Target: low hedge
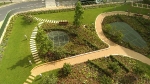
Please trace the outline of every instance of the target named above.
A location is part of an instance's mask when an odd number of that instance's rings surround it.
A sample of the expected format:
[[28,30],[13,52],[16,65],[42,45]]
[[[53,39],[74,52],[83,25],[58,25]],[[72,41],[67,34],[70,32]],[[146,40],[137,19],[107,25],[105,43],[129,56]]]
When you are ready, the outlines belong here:
[[106,73],[106,76],[112,77],[111,73],[110,73],[106,70],[105,70],[99,66],[99,65],[95,63],[90,60],[88,60],[88,63],[92,65],[100,71],[102,71],[105,75]]
[[119,65],[127,72],[131,71],[121,62],[115,58],[111,55],[110,57],[112,60],[112,61],[116,62],[114,61],[118,62]]

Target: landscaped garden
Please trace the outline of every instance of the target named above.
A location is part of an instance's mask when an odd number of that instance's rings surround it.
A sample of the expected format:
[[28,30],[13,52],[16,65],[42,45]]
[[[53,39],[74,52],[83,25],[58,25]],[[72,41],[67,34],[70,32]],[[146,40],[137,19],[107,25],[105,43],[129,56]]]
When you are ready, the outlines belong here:
[[142,17],[131,16],[121,15],[115,15],[113,16],[109,16],[104,18],[103,25],[103,30],[106,36],[113,41],[118,44],[133,50],[145,55],[149,57],[150,55],[150,40],[149,35],[150,37],[150,27],[149,22],[150,24],[150,20],[142,18]]
[[[32,84],[52,84],[50,83],[57,84],[71,84],[69,83],[78,84],[115,84],[113,83],[133,84],[140,83],[145,84],[150,82],[150,71],[149,73],[150,66],[141,62],[127,57],[121,56],[108,56],[110,57],[106,57],[94,60],[90,60],[86,62],[79,64],[73,65],[75,66],[71,66],[68,64],[64,64],[64,66],[63,68],[59,69],[44,73],[42,77],[38,76],[35,79]],[[64,70],[65,67],[65,72],[63,72],[63,73],[68,72],[70,72],[66,75],[62,74],[62,71]],[[52,80],[53,79],[55,80]]]
[[[15,84],[19,84],[23,83],[30,74],[30,70],[35,66],[33,62],[32,66],[30,65],[29,60],[32,60],[31,56],[32,58],[31,52],[29,47],[29,39],[31,35],[32,31],[35,26],[37,26],[37,23],[25,24],[22,18],[22,16],[18,15],[20,16],[14,18],[11,22],[8,28],[6,35],[7,42],[6,44],[4,39],[4,44],[0,46],[3,47],[1,46],[5,45],[4,51],[0,54],[2,54],[2,58],[0,62],[0,84],[11,84],[11,83]],[[83,16],[84,16],[83,20],[83,24],[88,25],[92,26],[91,27],[87,26],[87,28],[81,28],[73,29],[71,25],[69,25],[68,25],[65,30],[65,27],[51,24],[46,23],[42,24],[48,25],[49,30],[45,32],[55,31],[55,28],[64,32],[68,35],[69,35],[69,43],[68,41],[66,45],[71,44],[80,45],[77,43],[80,40],[83,45],[78,49],[76,46],[74,49],[79,50],[82,47],[82,49],[84,49],[82,52],[78,51],[75,52],[74,55],[95,50],[98,50],[94,48],[93,49],[93,44],[95,45],[90,39],[94,39],[93,42],[96,38],[97,42],[101,42],[97,37],[95,31],[94,25],[91,23],[94,23],[97,16],[99,14],[103,12],[114,11],[125,11],[130,8],[132,12],[139,12],[136,10],[140,10],[142,11],[140,13],[145,14],[146,14],[150,11],[146,9],[144,9],[142,10],[140,8],[136,8],[132,7],[128,4],[122,5],[119,5],[121,4],[109,7],[105,6],[103,8],[99,7],[91,7],[91,9],[88,9],[84,10],[84,12]],[[35,13],[36,15],[34,16],[48,19],[58,20],[62,20],[64,19],[69,21],[69,24],[72,22],[73,22],[73,17],[74,13],[73,9],[72,11],[66,10],[66,12],[58,12],[47,14],[43,14],[46,13],[50,13],[48,12]],[[93,70],[87,70],[90,74],[93,72],[91,71],[96,71],[95,75],[92,75],[88,78],[96,83],[100,82],[99,81],[99,79],[93,79],[99,72],[98,73],[94,67]],[[75,34],[77,35],[76,38],[79,38],[75,41],[73,41],[72,36],[69,34]],[[81,83],[86,82],[86,78],[85,75],[81,81]],[[106,79],[110,80],[111,79],[106,76],[105,76],[100,79]],[[148,73],[148,68],[150,66],[144,67],[146,65],[142,66],[146,69],[147,69],[146,73]],[[97,43],[96,43],[96,47],[99,49],[101,49],[99,44],[97,45]],[[67,80],[67,78],[65,79],[62,78],[58,81],[61,82],[63,80]],[[24,34],[25,35],[27,35],[28,39],[28,40],[25,40]],[[80,72],[76,72],[80,70],[73,69],[76,70],[73,72],[78,73],[82,73]],[[87,36],[91,35],[90,38],[86,37],[87,34]],[[56,76],[53,76],[54,79],[57,79]],[[53,72],[57,73],[57,71],[54,71],[50,73],[54,73]],[[80,66],[78,67],[84,68],[84,66]],[[87,67],[89,66],[83,63],[83,65],[86,65]],[[77,78],[76,75],[77,77],[76,73],[74,77]],[[83,41],[83,38],[87,41]],[[103,46],[102,48],[106,47],[107,46]],[[83,73],[82,76],[86,73]],[[86,36],[82,36],[80,35],[84,35]],[[88,42],[92,42],[92,43],[88,43]],[[69,74],[68,77],[69,78],[70,78]],[[90,44],[90,47],[88,47],[89,45]],[[67,49],[71,48],[69,47],[70,48],[65,48]],[[86,48],[88,49],[85,50],[85,48]],[[81,38],[78,37],[81,36]]]
[[[95,32],[95,31],[90,30],[90,28],[88,27],[92,27],[94,30],[94,25],[91,26],[86,27],[88,28],[79,27],[81,28],[76,28],[76,27],[72,25],[60,26],[57,24],[48,23],[44,23],[39,30],[41,30],[37,33],[37,37],[36,39],[38,50],[42,59],[44,57],[45,60],[50,61],[61,59],[63,58],[72,56],[80,54],[89,52],[98,50],[103,49],[108,47],[108,45],[104,44],[98,37]],[[46,34],[48,33],[49,41],[51,41],[52,42],[48,43],[47,42],[47,47],[50,43],[52,49],[44,48],[45,45],[42,44],[45,44],[43,43],[48,41],[42,40],[44,35]],[[48,49],[47,53],[45,54],[43,50],[45,50]],[[54,31],[55,35],[51,35],[51,37],[49,34],[53,34]],[[58,34],[62,34],[61,36]]]

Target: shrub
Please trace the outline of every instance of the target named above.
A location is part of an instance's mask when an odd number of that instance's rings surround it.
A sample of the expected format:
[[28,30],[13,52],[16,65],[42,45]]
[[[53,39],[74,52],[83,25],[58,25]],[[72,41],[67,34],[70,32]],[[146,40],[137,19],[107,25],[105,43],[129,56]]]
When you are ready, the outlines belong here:
[[67,76],[71,73],[72,69],[71,71],[71,65],[68,63],[64,63],[62,70],[62,74],[63,76]]
[[143,68],[142,68],[137,65],[133,68],[133,72],[138,75],[143,75],[144,73],[144,72]]
[[34,21],[34,20],[31,16],[27,15],[24,14],[23,17],[24,23],[29,24],[33,23]]
[[112,79],[111,78],[106,76],[107,75],[105,75],[101,77],[100,80],[100,84],[113,84]]
[[148,4],[150,4],[150,0],[143,0],[143,3]]
[[119,70],[120,69],[117,62],[112,62],[114,63],[109,64],[108,68],[113,70],[114,73],[117,73]]

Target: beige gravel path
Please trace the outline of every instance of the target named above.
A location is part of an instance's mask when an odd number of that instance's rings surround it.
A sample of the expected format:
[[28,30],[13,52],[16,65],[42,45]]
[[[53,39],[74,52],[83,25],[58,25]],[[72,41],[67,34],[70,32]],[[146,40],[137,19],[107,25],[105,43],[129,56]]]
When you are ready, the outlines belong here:
[[114,12],[107,13],[103,13],[97,16],[99,17],[96,18],[95,25],[96,31],[100,39],[102,40],[109,45],[109,48],[101,50],[96,51],[89,53],[84,54],[75,56],[71,58],[70,56],[70,58],[66,58],[58,61],[46,63],[42,64],[38,66],[37,66],[31,70],[31,75],[36,76],[40,74],[41,73],[45,72],[59,68],[61,68],[62,67],[64,63],[70,63],[72,65],[81,63],[87,61],[88,59],[91,60],[107,56],[112,55],[122,55],[127,56],[132,58],[137,59],[141,61],[150,65],[150,59],[141,54],[138,53],[131,50],[118,45],[112,42],[106,38],[102,31],[102,27],[101,24],[103,20],[104,17],[109,15],[120,14],[127,14],[127,12],[118,11],[114,11]]

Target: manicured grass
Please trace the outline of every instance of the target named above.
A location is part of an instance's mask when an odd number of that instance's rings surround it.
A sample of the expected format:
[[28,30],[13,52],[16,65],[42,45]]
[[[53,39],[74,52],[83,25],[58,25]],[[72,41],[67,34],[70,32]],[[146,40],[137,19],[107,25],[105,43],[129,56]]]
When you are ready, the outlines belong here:
[[2,1],[0,4],[0,6],[6,5],[12,3],[10,2],[5,2],[5,5]]
[[[70,11],[68,12],[64,12],[56,13],[46,14],[34,15],[37,17],[45,19],[56,20],[67,20],[72,23],[74,19],[74,11]],[[83,23],[88,24],[94,23],[97,16],[99,14],[106,11],[107,10],[113,9],[113,7],[110,7],[106,8],[102,8],[92,9],[88,9],[84,10],[84,15],[83,13],[84,20],[83,18]]]
[[[103,12],[118,11],[124,11],[129,10],[130,12],[141,13],[147,15],[150,11],[147,9],[145,9],[133,7],[129,4],[122,4],[124,5],[119,5],[115,7],[110,7],[100,8],[88,9],[84,10],[84,15],[83,13],[84,18],[83,20],[83,24],[88,24],[95,23],[95,20],[98,15]],[[46,14],[34,15],[37,17],[45,19],[56,20],[68,20],[69,22],[73,22],[74,18],[74,11],[70,11],[68,12],[64,12],[54,13]]]
[[[71,73],[68,76],[64,77],[60,77],[59,71],[60,69],[55,70],[44,73],[42,78],[39,76],[36,77],[32,84],[42,84],[42,80],[44,79],[44,76],[48,76],[52,74],[53,74],[58,77],[58,84],[71,84],[69,83],[77,84],[81,84],[85,82],[85,83],[94,84],[98,84],[102,82],[103,81],[108,81],[102,78],[106,75],[109,79],[113,80],[113,82],[108,84],[122,83],[125,84],[133,83],[131,84],[136,84],[140,82],[140,83],[145,84],[146,82],[150,82],[150,70],[149,72],[150,66],[134,59],[122,56],[110,56],[106,58],[101,58],[94,60],[89,61],[82,63],[74,65],[71,67],[72,69]],[[134,70],[136,66],[139,66],[138,70],[140,70],[144,74],[140,74],[140,76],[137,70],[137,72]],[[109,72],[111,76],[108,76],[108,74]],[[128,70],[130,71],[126,71],[126,67]]]
[[[30,70],[35,66],[34,64],[32,65],[29,64],[28,59],[30,56],[31,58],[31,52],[29,46],[29,40],[31,33],[31,32],[33,29],[37,24],[38,23],[35,23],[31,25],[26,25],[22,24],[22,19],[21,17],[17,17],[13,27],[12,32],[10,36],[5,50],[4,53],[2,60],[0,62],[0,84],[22,84],[26,79],[29,75],[30,74]],[[28,40],[25,40],[24,34],[28,36]]]
[[49,76],[53,74],[56,76],[58,76],[58,71],[61,69],[55,69],[57,70],[53,70],[48,72],[42,73],[42,78],[40,75],[36,76],[36,77],[32,83],[33,84],[42,84],[42,80],[43,80],[45,76]]

